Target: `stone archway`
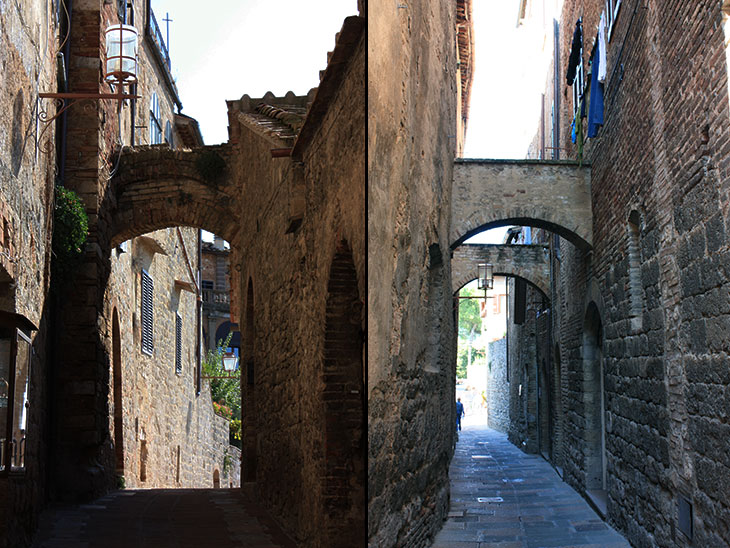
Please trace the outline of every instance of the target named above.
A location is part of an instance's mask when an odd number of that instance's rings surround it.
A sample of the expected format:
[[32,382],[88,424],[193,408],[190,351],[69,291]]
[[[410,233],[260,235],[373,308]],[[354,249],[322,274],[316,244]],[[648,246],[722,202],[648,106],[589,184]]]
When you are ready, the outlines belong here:
[[112,247],[131,238],[160,229],[178,226],[190,226],[210,231],[230,242],[236,241],[240,222],[240,197],[230,165],[231,150],[226,144],[184,151],[174,150],[162,147],[139,147],[133,150],[124,149],[116,174],[109,188],[110,198],[104,202],[109,215],[109,229]]
[[451,208],[452,218],[450,237],[452,250],[471,236],[485,229],[511,225],[534,226],[547,229],[558,234],[585,251],[592,247],[592,222],[590,168],[570,162],[522,160],[484,160],[460,159],[454,162]]
[[519,278],[523,279],[540,291],[544,296],[549,297],[550,291],[549,268],[547,246],[541,245],[504,245],[482,244],[462,244],[453,251],[451,262],[452,268],[452,290],[455,294],[460,288],[478,277],[478,263],[491,263],[494,268],[494,275]]

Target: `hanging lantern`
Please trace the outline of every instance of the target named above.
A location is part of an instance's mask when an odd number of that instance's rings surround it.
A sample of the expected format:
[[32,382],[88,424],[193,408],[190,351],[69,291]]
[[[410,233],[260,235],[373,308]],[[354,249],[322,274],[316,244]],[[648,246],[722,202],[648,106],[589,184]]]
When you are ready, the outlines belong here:
[[222,357],[224,369],[228,372],[236,371],[237,367],[237,363],[238,359],[234,352],[225,352]]
[[120,24],[108,27],[105,32],[106,42],[106,64],[105,79],[108,83],[118,85],[136,84],[138,65],[137,61],[138,45],[138,36],[137,29],[133,26]]
[[489,290],[493,289],[493,264],[478,264],[478,288],[481,290]]

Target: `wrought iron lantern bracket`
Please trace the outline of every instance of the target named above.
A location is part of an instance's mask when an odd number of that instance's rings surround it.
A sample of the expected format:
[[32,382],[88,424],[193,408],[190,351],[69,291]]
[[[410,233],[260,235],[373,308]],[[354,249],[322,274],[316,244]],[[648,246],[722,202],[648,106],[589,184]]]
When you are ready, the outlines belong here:
[[[48,109],[39,106],[37,117],[38,120],[43,126],[37,138],[37,143],[39,146],[44,135],[53,122],[65,112],[75,105],[86,102],[88,107],[92,106],[96,101],[106,99],[117,100],[120,106],[124,100],[133,99],[140,99],[139,95],[126,94],[122,93],[39,93],[39,99],[52,99],[56,109],[55,114],[51,115]],[[44,152],[48,153],[53,144],[49,141],[39,148]]]

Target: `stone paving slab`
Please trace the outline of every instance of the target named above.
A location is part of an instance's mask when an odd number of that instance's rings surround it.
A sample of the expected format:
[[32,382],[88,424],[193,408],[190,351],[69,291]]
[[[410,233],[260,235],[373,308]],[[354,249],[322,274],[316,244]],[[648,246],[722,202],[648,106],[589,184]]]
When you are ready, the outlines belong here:
[[41,525],[32,548],[200,548],[205,547],[228,548],[293,548],[297,545],[284,534],[271,517],[238,489],[151,489],[117,491],[90,504],[49,508],[41,517]]
[[629,543],[597,515],[583,498],[562,480],[548,463],[538,455],[527,455],[509,442],[505,435],[475,424],[461,431],[450,470],[451,484],[451,508],[443,528],[436,538],[432,548],[630,548]]

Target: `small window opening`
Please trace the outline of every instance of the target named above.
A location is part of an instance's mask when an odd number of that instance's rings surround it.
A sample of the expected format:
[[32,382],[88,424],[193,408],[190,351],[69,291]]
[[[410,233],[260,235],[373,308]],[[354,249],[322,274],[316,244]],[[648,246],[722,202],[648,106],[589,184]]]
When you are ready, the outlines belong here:
[[632,211],[629,217],[628,226],[628,260],[630,309],[629,314],[631,321],[632,329],[635,331],[641,329],[642,325],[642,295],[641,272],[640,245],[640,218],[637,211]]

